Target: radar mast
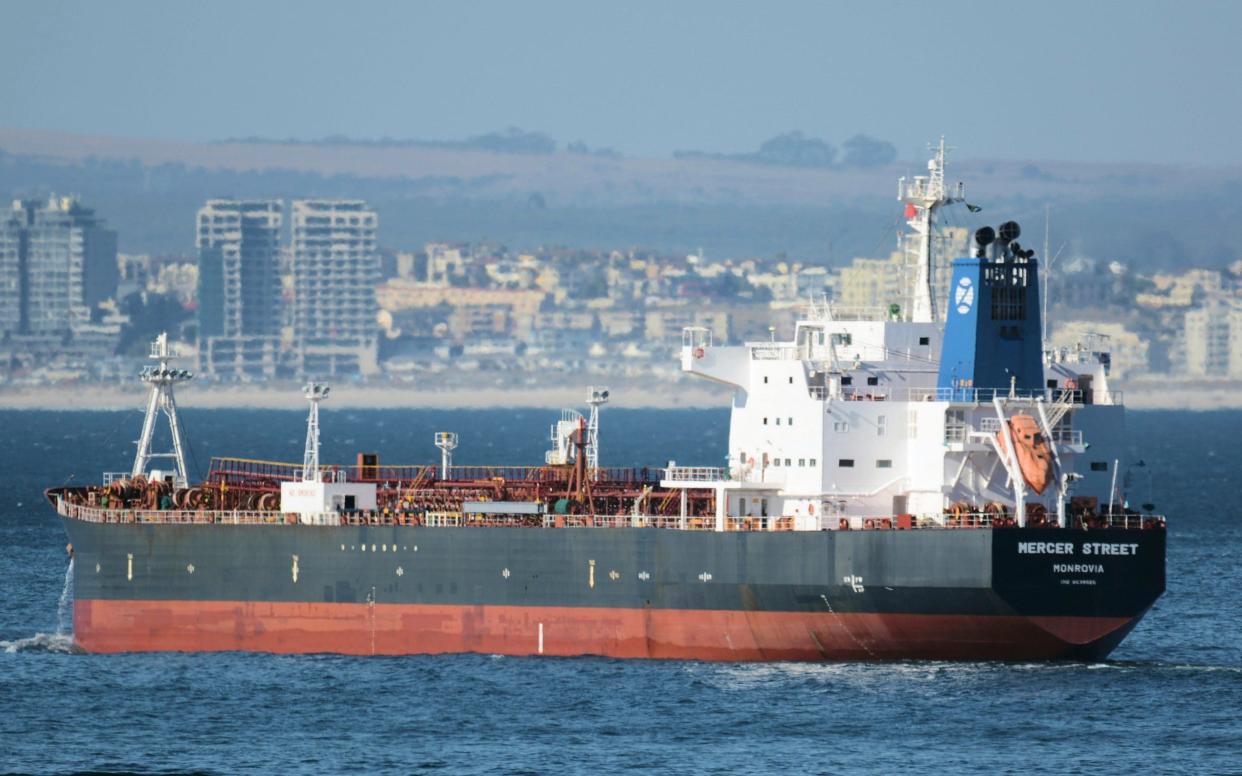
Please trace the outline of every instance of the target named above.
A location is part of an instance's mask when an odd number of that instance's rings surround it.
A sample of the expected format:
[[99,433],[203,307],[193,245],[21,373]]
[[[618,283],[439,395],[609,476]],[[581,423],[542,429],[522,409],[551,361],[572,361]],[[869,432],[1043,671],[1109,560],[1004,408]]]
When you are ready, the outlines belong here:
[[964,202],[964,184],[958,183],[951,194],[945,186],[944,172],[947,153],[951,148],[947,147],[943,135],[937,148],[928,147],[936,153],[928,163],[928,175],[899,179],[898,200],[905,204],[905,217],[917,240],[917,266],[910,319],[914,322],[935,322],[937,318],[934,301],[933,240],[935,214],[943,205]]

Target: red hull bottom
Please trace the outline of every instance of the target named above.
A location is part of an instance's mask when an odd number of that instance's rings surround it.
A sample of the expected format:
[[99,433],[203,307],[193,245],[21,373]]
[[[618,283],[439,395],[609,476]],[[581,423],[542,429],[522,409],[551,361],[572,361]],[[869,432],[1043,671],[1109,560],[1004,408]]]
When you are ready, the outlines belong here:
[[998,660],[1102,658],[1127,634],[1137,618],[1113,617],[1055,617],[673,610],[603,608],[202,601],[95,600],[78,600],[74,607],[75,642],[87,652],[197,651],[246,651],[279,653],[406,654],[469,653],[743,661],[944,659],[953,660]]

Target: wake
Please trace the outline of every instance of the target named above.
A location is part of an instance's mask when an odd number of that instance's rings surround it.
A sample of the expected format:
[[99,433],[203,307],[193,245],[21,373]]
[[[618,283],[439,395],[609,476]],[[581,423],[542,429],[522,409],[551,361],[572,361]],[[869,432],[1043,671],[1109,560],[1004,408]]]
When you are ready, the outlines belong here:
[[8,654],[29,651],[40,651],[54,653],[75,653],[80,651],[74,643],[72,625],[74,559],[71,555],[66,572],[57,610],[57,631],[51,634],[39,632],[28,638],[9,640],[0,640],[0,650]]

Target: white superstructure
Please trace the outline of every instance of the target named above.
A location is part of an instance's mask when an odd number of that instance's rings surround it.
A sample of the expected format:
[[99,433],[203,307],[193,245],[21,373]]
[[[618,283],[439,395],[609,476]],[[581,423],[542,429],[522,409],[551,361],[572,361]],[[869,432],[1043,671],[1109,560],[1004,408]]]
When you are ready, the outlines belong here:
[[[997,329],[1007,341],[1034,330],[1033,348],[1040,348],[1038,307],[1018,298],[1026,288],[1011,289],[992,279],[1003,274],[1006,282],[1036,284],[1036,262],[1007,234],[985,259],[992,236],[980,238],[979,257],[954,264],[987,280],[974,285],[966,274],[958,276],[944,324],[930,301],[930,248],[935,207],[962,199],[946,195],[943,185],[943,140],[929,178],[909,184],[928,193],[917,219],[927,228],[919,232],[927,264],[918,275],[913,320],[902,320],[895,310],[883,319],[844,319],[823,303],[809,305],[790,339],[718,347],[705,327],[689,327],[683,331],[682,370],[733,388],[727,467],[719,468],[669,467],[662,484],[678,488],[715,488],[718,527],[735,518],[785,518],[798,530],[861,528],[870,520],[906,525],[938,523],[986,515],[988,520],[1011,518],[1017,525],[1044,518],[1067,526],[1069,510],[1098,512],[1123,506],[1117,467],[1124,466],[1124,411],[1118,393],[1108,389],[1108,355],[1084,349],[1043,354],[1042,372],[994,386],[942,374],[940,360],[947,326]],[[1043,446],[1049,476],[1041,494],[1027,483],[1011,419],[1030,431],[1027,442]],[[1004,347],[970,341],[954,347],[976,348],[981,371],[1008,363],[991,351]],[[1021,356],[1038,358],[1039,349]]]

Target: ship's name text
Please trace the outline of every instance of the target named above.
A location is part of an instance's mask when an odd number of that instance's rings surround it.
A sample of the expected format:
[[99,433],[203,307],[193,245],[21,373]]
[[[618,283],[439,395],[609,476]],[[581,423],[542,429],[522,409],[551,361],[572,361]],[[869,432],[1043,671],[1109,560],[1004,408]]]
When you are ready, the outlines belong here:
[[1076,549],[1076,545],[1071,542],[1018,542],[1018,554],[1051,555],[1071,555],[1080,554],[1084,556],[1128,556],[1137,555],[1139,543],[1121,543],[1087,542],[1082,544],[1080,550]]

